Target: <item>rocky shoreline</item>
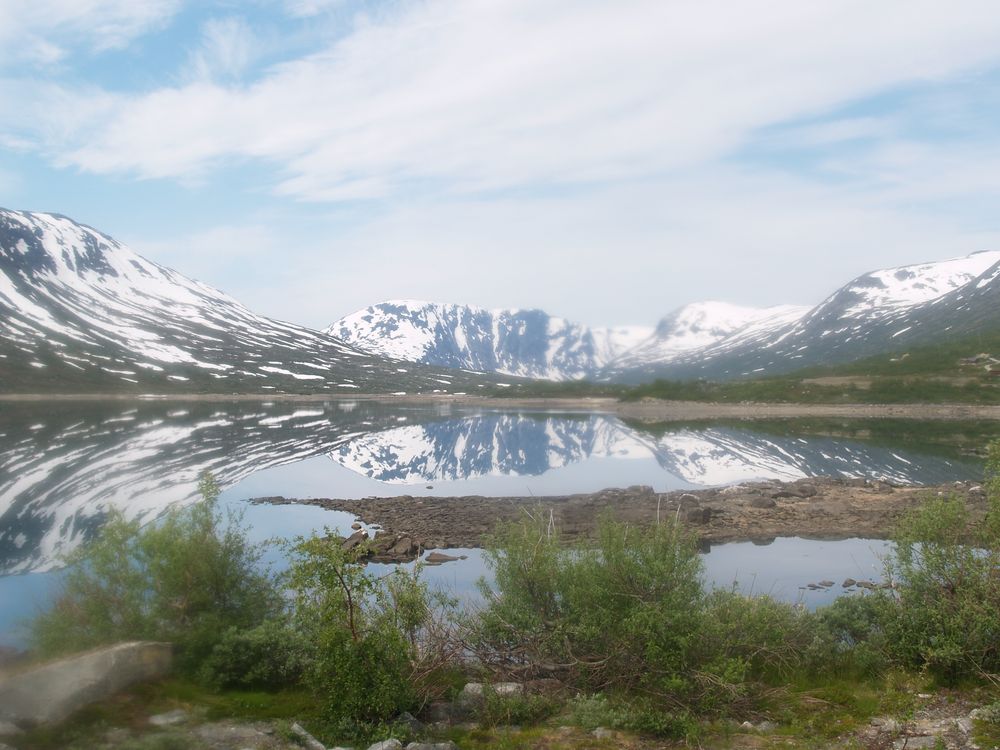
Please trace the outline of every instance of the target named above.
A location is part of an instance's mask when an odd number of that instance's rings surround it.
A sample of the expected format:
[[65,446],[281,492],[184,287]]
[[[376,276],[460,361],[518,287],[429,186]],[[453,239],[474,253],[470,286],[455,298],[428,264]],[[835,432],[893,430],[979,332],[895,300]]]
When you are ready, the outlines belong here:
[[[887,538],[902,515],[928,497],[954,493],[966,499],[974,521],[986,513],[986,495],[980,484],[968,481],[935,486],[901,486],[879,481],[820,477],[787,482],[753,482],[718,488],[660,493],[645,485],[574,495],[535,497],[416,497],[409,495],[355,499],[315,498],[293,500],[282,497],[254,498],[253,503],[310,505],[353,514],[360,522],[378,528],[373,559],[385,562],[411,560],[425,549],[477,548],[498,523],[540,514],[554,523],[568,540],[591,535],[606,511],[619,521],[647,525],[672,515],[690,526],[705,545],[737,541],[765,541],[792,536],[821,539],[864,538]],[[342,544],[358,544],[364,533],[358,530]]]

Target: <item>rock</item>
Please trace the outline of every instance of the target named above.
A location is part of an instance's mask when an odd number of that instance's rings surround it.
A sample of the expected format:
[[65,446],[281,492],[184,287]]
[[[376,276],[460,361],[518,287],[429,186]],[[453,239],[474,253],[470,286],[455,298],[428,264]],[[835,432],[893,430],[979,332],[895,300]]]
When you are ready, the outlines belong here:
[[973,727],[973,720],[967,717],[961,717],[954,720],[955,727],[965,734],[967,735],[972,733]]
[[878,717],[871,720],[871,726],[888,733],[895,734],[899,733],[901,729],[900,723],[896,719],[885,717]]
[[774,499],[769,497],[752,497],[749,503],[750,507],[761,509],[769,509],[777,507]]
[[349,551],[355,548],[368,539],[369,537],[368,533],[363,530],[355,532],[341,543],[341,549],[345,551]]
[[438,565],[446,562],[457,561],[463,559],[462,557],[445,554],[440,552],[435,551],[428,554],[424,559],[426,563],[433,565]]
[[846,578],[842,584],[842,588],[849,588],[854,587],[857,583],[856,579],[850,578]]
[[690,508],[681,512],[681,517],[685,522],[696,525],[701,525],[709,522],[711,518],[711,511],[706,508]]
[[369,746],[368,750],[403,750],[403,744],[398,740],[393,738],[378,742]]
[[796,488],[798,495],[803,498],[815,497],[818,493],[818,490],[815,485],[808,483],[798,484]]
[[149,724],[158,727],[162,727],[171,726],[182,723],[188,719],[189,713],[181,708],[168,712],[152,716],[148,720]]
[[436,724],[450,724],[456,717],[457,712],[455,705],[447,701],[432,701],[421,713],[427,721]]
[[869,581],[859,581],[855,584],[860,588],[864,588],[865,589],[872,590],[876,588],[875,584]]
[[290,730],[307,750],[326,750],[325,746],[314,737],[298,723],[292,723]]
[[403,725],[414,734],[418,734],[425,730],[424,724],[421,722],[408,712],[402,712],[397,718],[395,722],[397,724]]
[[14,724],[10,722],[0,720],[0,738],[5,737],[10,737],[18,735],[22,733],[22,730]]
[[362,529],[362,525],[357,522],[353,522],[355,523],[352,523],[350,528],[355,531],[360,530]]
[[834,586],[834,582],[829,580],[823,580],[819,582],[819,586],[826,588],[830,588],[830,587]]
[[426,489],[430,490],[434,488],[433,485],[426,485]]
[[172,665],[172,644],[142,641],[133,641],[93,650],[20,671],[15,675],[0,678],[0,718],[19,724],[47,724],[61,721],[83,706],[108,697],[138,682],[160,678],[168,674]]
[[595,738],[600,739],[614,739],[615,734],[612,730],[602,727],[598,727],[591,733]]
[[410,537],[402,537],[390,548],[389,552],[395,556],[408,556],[416,554],[418,551],[418,547]]
[[698,507],[700,504],[699,498],[693,494],[689,493],[684,493],[679,496],[677,501],[680,507],[685,509],[692,507]]
[[756,725],[756,729],[761,732],[771,732],[775,731],[779,727],[776,723],[771,721],[765,720]]
[[897,739],[893,744],[894,750],[920,750],[925,749],[929,750],[935,748],[942,738],[935,736],[908,736]]
[[740,726],[741,729],[749,731],[754,729],[754,725],[749,721],[744,721]]
[[406,750],[459,750],[458,746],[451,741],[437,743],[415,742],[410,743],[406,746]]

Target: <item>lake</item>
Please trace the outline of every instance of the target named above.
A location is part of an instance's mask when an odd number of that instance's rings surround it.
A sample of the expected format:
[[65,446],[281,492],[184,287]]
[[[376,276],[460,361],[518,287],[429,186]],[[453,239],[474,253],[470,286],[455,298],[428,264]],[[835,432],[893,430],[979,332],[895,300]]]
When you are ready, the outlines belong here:
[[[16,623],[50,600],[63,554],[98,532],[107,509],[119,507],[128,517],[151,523],[170,506],[195,501],[199,473],[210,470],[224,489],[222,501],[244,509],[257,538],[306,534],[327,527],[345,529],[354,517],[310,507],[247,505],[248,498],[277,495],[293,498],[452,495],[513,496],[563,494],[645,483],[659,492],[764,479],[791,479],[828,475],[927,484],[980,477],[983,465],[973,452],[995,434],[996,424],[825,420],[637,425],[608,414],[401,405],[345,400],[325,402],[133,402],[0,405],[0,642],[18,642]],[[718,546],[706,555],[706,577],[714,582],[815,604],[833,599],[843,577],[875,577],[884,543],[859,540],[832,542],[780,539],[765,547],[747,543]],[[465,561],[428,570],[433,580],[463,595],[473,595],[473,581],[485,571],[477,550]],[[834,589],[819,591],[798,588],[823,577],[839,581]]]

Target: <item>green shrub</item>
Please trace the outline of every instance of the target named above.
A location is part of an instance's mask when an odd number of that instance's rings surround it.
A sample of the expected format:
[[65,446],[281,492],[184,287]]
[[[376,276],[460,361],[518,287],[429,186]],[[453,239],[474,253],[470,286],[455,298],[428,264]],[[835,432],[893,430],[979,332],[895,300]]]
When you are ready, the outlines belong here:
[[97,539],[78,550],[70,559],[71,564],[54,607],[34,620],[31,631],[34,645],[42,654],[57,654],[128,639],[150,639],[174,642],[180,668],[194,672],[229,627],[252,628],[281,609],[281,598],[273,577],[260,565],[264,547],[250,543],[239,513],[221,511],[218,505],[219,488],[208,473],[201,478],[202,501],[188,507],[169,510],[161,520],[143,527],[113,510]]
[[1000,670],[1000,443],[994,442],[989,448],[986,476],[989,511],[984,520],[973,526],[964,500],[959,497],[932,498],[904,517],[898,529],[888,570],[895,584],[895,595],[886,595],[884,623],[888,643],[894,656],[904,664],[924,668],[945,681],[972,675],[996,675]]
[[424,690],[420,676],[433,673],[433,665],[425,664],[422,638],[426,624],[432,619],[435,601],[419,577],[419,568],[410,573],[401,568],[381,577],[367,571],[361,559],[362,549],[345,552],[337,543],[316,537],[299,541],[291,550],[292,563],[289,574],[295,625],[304,638],[315,646],[315,658],[305,672],[305,680],[323,701],[327,718],[341,726],[384,721],[416,706]]
[[557,712],[562,704],[555,697],[525,693],[505,694],[498,693],[489,686],[485,684],[482,704],[478,713],[479,724],[490,727],[510,725],[534,724],[551,716]]
[[700,635],[699,671],[710,678],[728,686],[731,699],[738,697],[750,699],[753,691],[749,681],[780,681],[790,676],[826,669],[832,661],[835,645],[829,631],[822,626],[817,616],[801,607],[778,601],[766,595],[745,596],[735,591],[715,590],[708,595],[704,604],[703,625]]
[[886,609],[891,603],[884,593],[841,595],[832,604],[817,611],[818,622],[831,639],[836,658],[835,665],[847,671],[855,671],[864,675],[873,676],[883,672],[888,665],[889,649],[885,633]]
[[574,686],[590,692],[615,688],[673,695],[686,692],[690,658],[700,622],[701,566],[693,537],[672,522],[641,530],[604,520],[595,544],[564,548],[557,533],[549,533],[544,523],[528,522],[503,527],[486,552],[486,560],[496,576],[494,584],[479,583],[487,603],[474,626],[473,641],[483,662],[501,670],[556,672]]
[[203,665],[200,673],[204,682],[224,688],[255,689],[273,690],[293,686],[299,682],[314,657],[313,649],[298,631],[288,626],[287,622],[271,619],[247,631],[232,627],[224,632]]

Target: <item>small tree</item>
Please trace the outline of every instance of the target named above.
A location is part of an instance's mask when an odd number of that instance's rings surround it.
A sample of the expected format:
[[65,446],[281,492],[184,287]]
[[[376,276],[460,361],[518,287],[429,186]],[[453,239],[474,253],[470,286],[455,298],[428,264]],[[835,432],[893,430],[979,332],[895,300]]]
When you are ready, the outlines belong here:
[[221,510],[218,503],[219,487],[207,472],[200,479],[201,501],[188,507],[170,510],[158,521],[143,527],[113,509],[97,539],[74,552],[59,596],[53,608],[36,619],[31,627],[34,645],[43,654],[56,654],[127,639],[153,639],[175,642],[181,667],[194,670],[229,627],[252,628],[280,610],[283,603],[274,579],[261,563],[265,546],[250,543],[240,513]]
[[334,539],[316,537],[298,540],[291,550],[292,561],[288,579],[293,598],[294,625],[314,647],[314,658],[306,673],[306,680],[325,702],[328,719],[344,724],[384,721],[416,705],[422,692],[417,676],[427,671],[422,663],[421,636],[432,615],[434,599],[419,577],[419,567],[410,573],[401,568],[380,578],[367,570],[363,561],[364,545],[346,552]]

